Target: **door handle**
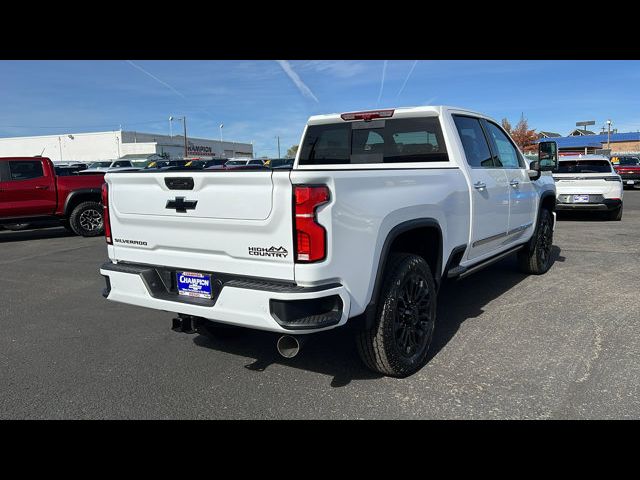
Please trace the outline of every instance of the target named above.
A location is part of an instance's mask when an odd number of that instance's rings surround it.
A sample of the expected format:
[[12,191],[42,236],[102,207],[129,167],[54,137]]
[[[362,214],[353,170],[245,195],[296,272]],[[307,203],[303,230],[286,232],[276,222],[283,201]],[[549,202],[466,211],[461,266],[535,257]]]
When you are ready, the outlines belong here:
[[481,190],[486,188],[486,184],[480,181],[477,182],[473,184],[474,188]]
[[45,186],[42,185],[34,187],[39,190],[48,190],[49,188],[49,186]]
[[513,188],[517,188],[519,185],[519,181],[514,179],[510,182],[510,186],[515,187]]

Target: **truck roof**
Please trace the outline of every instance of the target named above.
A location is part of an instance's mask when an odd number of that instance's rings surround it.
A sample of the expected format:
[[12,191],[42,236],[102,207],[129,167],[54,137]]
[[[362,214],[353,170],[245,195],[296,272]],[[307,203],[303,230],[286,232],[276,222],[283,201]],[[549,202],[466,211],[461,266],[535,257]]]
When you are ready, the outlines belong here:
[[[447,111],[454,111],[457,113],[466,113],[485,118],[491,118],[479,112],[463,108],[443,105],[437,106],[421,106],[399,107],[393,107],[364,110],[360,112],[371,112],[393,110],[393,118],[404,118],[440,115]],[[306,124],[313,125],[330,123],[334,123],[342,121],[341,115],[354,112],[343,112],[339,113],[335,113],[311,116]]]
[[47,157],[35,156],[26,157],[20,156],[12,156],[10,157],[0,157],[0,161],[21,160],[32,160],[42,159],[51,160]]

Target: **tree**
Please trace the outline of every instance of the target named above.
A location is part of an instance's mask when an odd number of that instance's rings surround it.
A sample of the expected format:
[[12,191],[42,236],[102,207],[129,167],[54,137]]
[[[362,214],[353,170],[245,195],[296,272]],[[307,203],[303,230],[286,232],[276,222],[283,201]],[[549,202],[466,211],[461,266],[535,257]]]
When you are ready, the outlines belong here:
[[507,133],[511,134],[511,130],[512,128],[510,123],[507,118],[503,118],[501,122],[502,126]]
[[515,127],[511,131],[507,130],[520,149],[524,151],[533,149],[534,142],[538,139],[535,129],[530,129],[527,120],[522,113],[520,120]]
[[286,158],[295,158],[298,149],[298,145],[294,145],[288,149],[286,154]]

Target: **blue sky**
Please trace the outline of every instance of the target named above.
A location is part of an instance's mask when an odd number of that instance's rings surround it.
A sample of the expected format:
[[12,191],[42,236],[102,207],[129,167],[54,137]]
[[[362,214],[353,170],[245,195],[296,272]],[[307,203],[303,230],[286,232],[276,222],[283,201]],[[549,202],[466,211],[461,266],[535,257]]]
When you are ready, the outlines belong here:
[[[479,110],[499,120],[506,116],[514,125],[523,112],[533,129],[555,131],[565,135],[581,120],[595,120],[597,131],[610,117],[620,132],[640,130],[640,61],[344,61],[131,61],[0,61],[0,136],[40,135],[117,129],[121,124],[123,129],[146,132],[169,133],[168,117],[187,115],[188,136],[219,139],[219,125],[224,122],[223,139],[254,142],[257,155],[277,155],[275,135],[280,135],[282,151],[299,141],[303,126],[309,116],[315,114],[398,106],[448,104]],[[174,132],[182,127],[180,123],[174,123]]]

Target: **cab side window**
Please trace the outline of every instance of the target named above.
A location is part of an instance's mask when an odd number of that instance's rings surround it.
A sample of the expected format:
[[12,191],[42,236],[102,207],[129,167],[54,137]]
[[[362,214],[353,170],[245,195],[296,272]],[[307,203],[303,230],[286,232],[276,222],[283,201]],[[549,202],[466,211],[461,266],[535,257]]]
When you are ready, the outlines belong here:
[[484,123],[495,153],[496,153],[498,165],[504,168],[524,168],[524,165],[520,158],[520,155],[517,149],[503,131],[496,125],[491,122],[484,121]]
[[469,165],[474,168],[494,168],[493,159],[482,128],[480,124],[479,119],[471,117],[458,115],[454,115],[453,118],[461,140],[467,161]]
[[10,161],[9,164],[10,180],[24,180],[38,178],[44,176],[43,169],[41,161]]

